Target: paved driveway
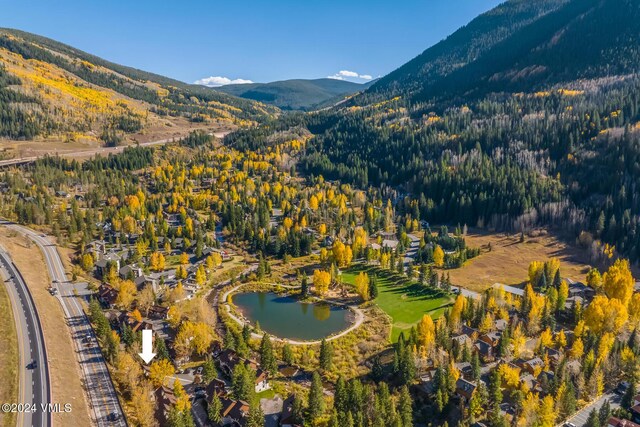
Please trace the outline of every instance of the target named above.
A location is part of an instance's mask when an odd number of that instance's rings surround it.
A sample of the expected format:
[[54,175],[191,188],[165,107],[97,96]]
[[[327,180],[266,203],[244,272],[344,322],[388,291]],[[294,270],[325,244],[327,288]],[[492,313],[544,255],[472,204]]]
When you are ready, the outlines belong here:
[[620,407],[621,396],[611,392],[604,394],[597,400],[591,404],[585,407],[579,411],[572,417],[567,421],[570,423],[574,423],[577,427],[581,427],[585,425],[587,421],[590,412],[594,409],[597,411],[602,407],[606,400],[609,400],[610,404],[612,410]]

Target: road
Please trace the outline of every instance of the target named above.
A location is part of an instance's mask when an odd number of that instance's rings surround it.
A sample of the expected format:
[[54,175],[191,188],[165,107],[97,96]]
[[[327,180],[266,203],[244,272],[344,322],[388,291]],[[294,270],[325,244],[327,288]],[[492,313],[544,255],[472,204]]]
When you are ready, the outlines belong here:
[[[101,352],[96,336],[82,307],[80,298],[88,299],[90,294],[85,285],[78,286],[68,281],[62,261],[54,244],[40,234],[19,225],[7,222],[0,222],[0,225],[4,225],[25,235],[35,242],[42,252],[46,263],[49,275],[53,282],[52,286],[58,290],[57,297],[61,303],[76,351],[76,356],[82,372],[84,386],[89,398],[90,406],[90,412],[96,425],[100,427],[126,427],[127,424],[105,361]],[[86,338],[88,342],[82,342]]]
[[[86,158],[98,155],[104,155],[121,153],[125,147],[103,147],[87,150],[81,150],[69,152],[64,152],[57,154],[61,157],[77,158],[80,157]],[[24,157],[4,160],[0,160],[0,168],[4,167],[28,164],[33,162],[39,158],[44,156],[44,154],[39,156]],[[145,147],[160,145],[175,141],[180,138],[170,138],[140,143],[137,145]],[[218,138],[222,138],[231,131],[214,132],[214,135]],[[58,153],[46,153],[50,155],[55,155]]]
[[621,397],[617,394],[613,392],[604,393],[604,394],[594,402],[586,406],[579,411],[570,418],[567,422],[573,424],[578,427],[586,425],[590,413],[594,408],[597,412],[602,406],[608,399],[612,410],[620,407]]
[[[30,409],[26,411],[18,411],[18,426],[52,426],[51,411],[42,411],[51,401],[51,390],[49,374],[49,369],[44,338],[37,311],[32,298],[20,273],[4,250],[0,247],[0,270],[10,298],[16,323],[19,351],[19,394],[17,402],[5,402],[7,403],[28,404]],[[37,362],[35,367],[33,361]]]

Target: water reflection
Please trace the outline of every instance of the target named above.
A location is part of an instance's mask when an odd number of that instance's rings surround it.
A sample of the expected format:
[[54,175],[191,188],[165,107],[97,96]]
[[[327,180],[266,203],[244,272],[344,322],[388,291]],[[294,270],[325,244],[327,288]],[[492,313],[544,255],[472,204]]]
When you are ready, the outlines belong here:
[[324,321],[328,319],[330,317],[331,313],[331,307],[327,304],[323,304],[319,303],[321,304],[314,304],[313,309],[313,314],[316,319],[320,321]]
[[240,293],[233,296],[233,302],[243,314],[253,324],[259,322],[262,330],[279,337],[300,340],[318,340],[338,332],[348,327],[350,323],[349,316],[349,310],[323,303],[312,304],[299,302],[295,297],[281,296],[271,292]]

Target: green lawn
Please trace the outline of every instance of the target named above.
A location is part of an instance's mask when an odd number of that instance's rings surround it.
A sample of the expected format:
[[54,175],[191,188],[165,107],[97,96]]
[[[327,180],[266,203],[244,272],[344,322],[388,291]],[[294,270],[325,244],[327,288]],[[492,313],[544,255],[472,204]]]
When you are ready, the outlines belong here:
[[387,313],[393,320],[393,325],[391,337],[392,341],[396,341],[401,331],[405,331],[405,336],[411,327],[418,323],[424,314],[429,314],[434,319],[440,316],[452,302],[453,298],[440,291],[427,289],[415,282],[411,282],[406,278],[391,272],[368,266],[356,265],[343,272],[341,276],[344,283],[354,284],[356,275],[361,271],[366,270],[370,277],[376,275],[379,294],[375,301],[379,307]]

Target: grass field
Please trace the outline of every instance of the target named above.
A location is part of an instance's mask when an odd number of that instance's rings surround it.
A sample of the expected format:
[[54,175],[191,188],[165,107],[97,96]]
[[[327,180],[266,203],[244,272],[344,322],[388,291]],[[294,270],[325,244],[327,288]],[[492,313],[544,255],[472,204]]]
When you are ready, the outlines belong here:
[[[13,402],[18,402],[18,359],[17,338],[11,303],[6,289],[4,285],[0,285],[0,330],[3,335],[2,344],[0,347],[0,379],[0,403]],[[0,427],[9,427],[16,425],[16,413],[0,413]]]
[[543,232],[535,237],[526,236],[524,242],[520,242],[520,236],[495,233],[477,230],[470,230],[466,237],[467,246],[480,248],[482,252],[479,256],[469,261],[462,268],[447,270],[453,284],[477,291],[482,291],[496,283],[502,283],[508,285],[519,285],[528,279],[528,267],[531,261],[545,261],[553,257],[558,258],[561,263],[561,276],[584,282],[589,266],[586,251],[578,247],[563,242],[552,234]]
[[443,312],[452,302],[452,297],[438,291],[429,290],[414,282],[410,282],[404,277],[374,267],[360,266],[355,266],[341,274],[344,283],[354,284],[356,275],[363,270],[367,271],[370,277],[376,274],[379,294],[374,302],[392,318],[392,326],[391,339],[394,343],[402,330],[405,333],[421,319],[424,314],[428,314],[435,319],[440,316]]

